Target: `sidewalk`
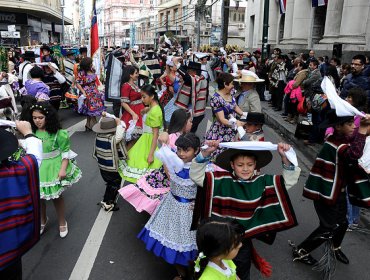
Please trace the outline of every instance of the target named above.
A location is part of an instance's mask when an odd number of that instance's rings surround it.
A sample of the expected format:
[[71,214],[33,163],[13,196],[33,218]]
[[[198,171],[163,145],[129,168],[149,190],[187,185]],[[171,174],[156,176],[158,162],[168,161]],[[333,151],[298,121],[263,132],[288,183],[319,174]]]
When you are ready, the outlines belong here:
[[294,136],[296,127],[296,125],[291,124],[283,119],[281,115],[282,111],[275,112],[272,108],[273,107],[269,107],[267,101],[261,101],[262,113],[264,113],[265,117],[266,124],[273,128],[277,133],[281,134],[284,138],[289,140],[299,150],[303,153],[305,157],[313,163],[317,155],[320,150],[322,145],[318,144],[305,146],[302,139],[298,139]]
[[[293,143],[296,148],[301,151],[306,158],[313,163],[317,155],[320,150],[322,145],[316,144],[312,146],[305,146],[302,139],[298,139],[294,136],[295,132],[296,126],[285,121],[281,115],[282,111],[275,112],[272,108],[273,107],[269,107],[267,101],[261,101],[262,113],[264,113],[265,117],[266,124],[273,128],[276,132],[280,134],[286,139]],[[361,218],[361,223],[365,229],[364,231],[358,230],[366,234],[370,234],[370,210],[368,209],[361,208],[361,213],[360,220]]]

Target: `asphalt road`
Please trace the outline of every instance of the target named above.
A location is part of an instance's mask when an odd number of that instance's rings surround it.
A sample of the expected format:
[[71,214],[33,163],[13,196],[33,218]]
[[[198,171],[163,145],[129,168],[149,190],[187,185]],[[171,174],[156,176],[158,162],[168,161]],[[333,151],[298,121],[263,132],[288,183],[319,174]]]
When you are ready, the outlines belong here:
[[[94,133],[84,131],[83,117],[78,115],[71,110],[60,110],[63,128],[70,128],[72,144],[72,149],[78,153],[77,162],[83,173],[82,180],[64,193],[66,204],[66,217],[69,227],[69,235],[64,239],[59,238],[57,221],[53,204],[48,202],[47,211],[50,220],[46,231],[37,245],[23,257],[23,278],[27,280],[64,280],[68,279],[77,280],[81,279],[102,280],[108,279],[137,280],[162,280],[173,279],[176,270],[161,259],[146,251],[144,245],[136,236],[150,217],[146,214],[139,214],[127,203],[122,198],[118,201],[120,210],[112,214],[108,214],[101,210],[97,204],[102,198],[105,188],[95,161],[91,156],[93,147]],[[291,249],[288,245],[288,239],[300,243],[319,223],[313,208],[312,202],[302,197],[302,189],[311,164],[297,151],[302,172],[299,183],[289,191],[290,196],[299,222],[298,227],[279,233],[275,242],[271,247],[258,241],[254,242],[258,252],[273,265],[273,274],[270,279],[299,280],[321,280],[320,274],[311,270],[311,268],[302,264],[292,262]],[[370,280],[367,268],[369,259],[370,239],[368,233],[354,232],[348,232],[344,240],[342,249],[350,259],[350,265],[338,264],[334,279],[342,280],[349,279]],[[281,164],[276,152],[273,161],[263,172],[276,174],[281,172]],[[268,127],[264,127],[266,141],[277,142],[281,141],[281,137]],[[207,115],[200,127],[200,134],[204,134],[207,124],[211,118],[209,109]],[[252,267],[252,279],[263,279],[256,269]],[[320,258],[322,254],[321,248],[312,253],[316,258]]]

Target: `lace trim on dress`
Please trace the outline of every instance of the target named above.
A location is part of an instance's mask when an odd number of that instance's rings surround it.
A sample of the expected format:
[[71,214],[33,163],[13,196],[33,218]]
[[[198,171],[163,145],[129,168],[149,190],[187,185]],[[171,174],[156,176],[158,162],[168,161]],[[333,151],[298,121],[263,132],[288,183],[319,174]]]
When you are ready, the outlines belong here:
[[[40,182],[40,188],[54,187],[55,186],[59,185],[62,187],[69,186],[79,181],[82,176],[82,173],[80,169],[74,164],[72,164],[72,166],[71,170],[66,176],[66,178],[60,181],[59,179],[55,179],[54,181],[50,182]],[[77,176],[74,178],[70,178],[75,175],[74,174],[76,171],[77,169]]]
[[160,234],[154,231],[147,228],[145,229],[149,232],[149,236],[152,238],[153,238],[159,242],[164,246],[171,249],[175,250],[179,252],[189,252],[195,250],[197,250],[197,247],[195,243],[193,244],[180,245],[176,243],[168,241],[167,239]]

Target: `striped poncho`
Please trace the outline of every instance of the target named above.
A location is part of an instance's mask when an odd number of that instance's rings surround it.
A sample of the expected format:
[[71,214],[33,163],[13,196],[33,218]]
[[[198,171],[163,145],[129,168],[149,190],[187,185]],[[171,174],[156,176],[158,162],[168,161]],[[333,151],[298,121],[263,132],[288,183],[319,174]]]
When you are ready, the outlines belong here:
[[346,187],[352,204],[364,207],[370,207],[370,191],[369,176],[358,166],[357,161],[351,162],[346,162],[341,158],[342,156],[350,146],[350,144],[336,140],[332,134],[324,144],[313,165],[303,191],[303,196],[312,200],[319,200],[329,205],[335,204],[337,199],[341,192],[344,192]]
[[40,206],[39,202],[40,196],[39,186],[38,165],[35,157],[27,154],[18,161],[0,164],[0,258],[0,271],[10,265],[17,260],[39,241],[40,233]]
[[198,189],[197,197],[194,211],[193,226],[201,219],[213,216],[235,219],[243,226],[246,238],[252,238],[264,234],[273,233],[293,227],[297,225],[297,221],[286,189],[284,185],[284,180],[282,176],[262,174],[246,181],[238,180],[231,172],[206,172],[204,187]]

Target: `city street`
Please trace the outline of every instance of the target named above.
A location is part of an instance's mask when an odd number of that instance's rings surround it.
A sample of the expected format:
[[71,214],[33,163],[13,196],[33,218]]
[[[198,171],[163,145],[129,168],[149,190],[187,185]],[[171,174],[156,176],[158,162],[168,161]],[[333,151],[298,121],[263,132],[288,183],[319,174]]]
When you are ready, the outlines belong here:
[[[145,250],[144,244],[135,237],[150,217],[145,213],[139,214],[127,203],[123,199],[119,199],[119,211],[111,213],[105,213],[97,204],[102,198],[105,188],[96,163],[92,156],[94,133],[84,131],[84,118],[78,115],[71,110],[60,110],[63,127],[70,131],[73,150],[78,153],[77,162],[83,173],[82,180],[64,193],[66,204],[66,217],[69,228],[69,235],[64,239],[59,238],[58,226],[53,205],[49,201],[47,211],[50,221],[39,243],[23,257],[23,280],[38,280],[42,279],[63,280],[69,279],[74,280],[85,279],[98,280],[107,279],[148,280],[173,279],[176,273],[174,268]],[[260,255],[267,259],[273,265],[273,273],[271,279],[295,279],[308,280],[321,279],[320,274],[309,267],[299,263],[292,263],[291,250],[288,244],[288,239],[298,243],[310,233],[317,225],[318,221],[311,201],[302,197],[302,188],[309,171],[310,163],[297,151],[302,172],[299,183],[289,191],[299,224],[298,226],[290,230],[278,233],[275,243],[271,246],[255,241],[254,243]],[[370,248],[370,237],[367,233],[353,232],[348,232],[343,243],[342,249],[350,260],[349,266],[338,263],[334,279],[370,279],[369,275],[365,273],[368,263],[368,256]],[[275,151],[273,162],[263,171],[277,173],[281,172],[281,164]],[[265,139],[275,143],[281,141],[281,137],[270,128],[265,126]],[[199,135],[203,135],[211,117],[209,108],[206,117],[199,128]],[[252,279],[262,279],[256,269],[252,268]],[[313,256],[319,259],[322,254],[321,248],[313,252]]]

